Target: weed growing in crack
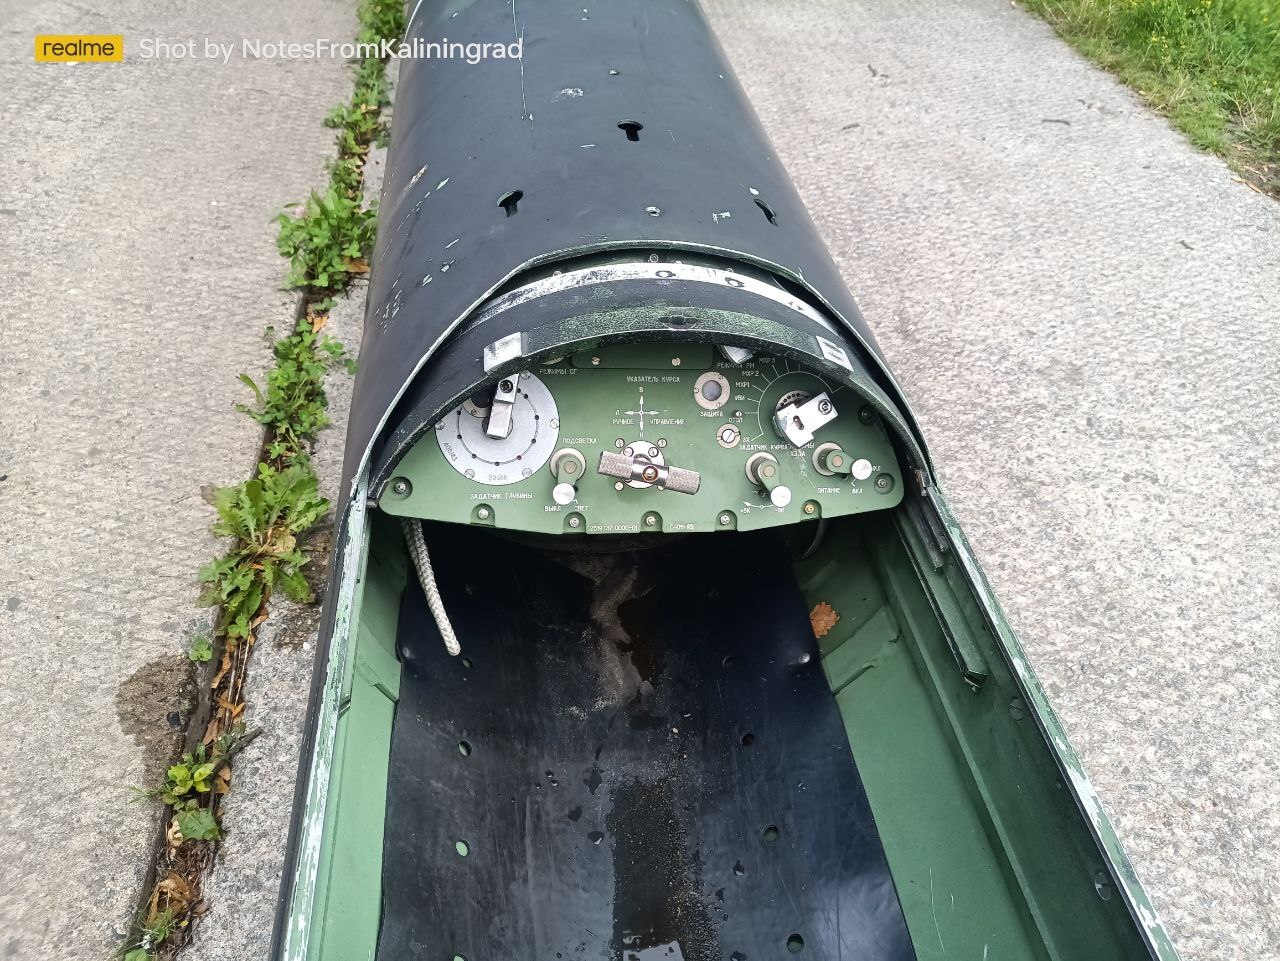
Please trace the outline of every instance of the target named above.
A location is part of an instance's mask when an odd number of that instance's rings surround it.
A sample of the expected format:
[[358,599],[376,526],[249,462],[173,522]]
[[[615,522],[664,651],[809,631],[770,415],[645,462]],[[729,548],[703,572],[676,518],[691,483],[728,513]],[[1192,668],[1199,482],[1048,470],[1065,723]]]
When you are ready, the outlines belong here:
[[[322,332],[334,295],[345,291],[355,277],[368,271],[367,259],[376,234],[376,210],[362,205],[363,163],[371,145],[385,141],[386,129],[380,112],[389,102],[385,63],[373,57],[358,64],[351,103],[333,109],[326,122],[337,130],[337,158],[330,165],[330,182],[323,193],[313,193],[297,214],[281,213],[277,247],[290,262],[287,286],[304,288],[305,317],[273,347],[275,363],[262,386],[246,375],[240,378],[254,393],[254,405],[237,405],[266,428],[256,475],[240,484],[206,491],[218,515],[212,532],[233,542],[227,552],[201,568],[202,603],[218,608],[212,637],[196,637],[187,652],[191,662],[210,662],[213,677],[207,680],[211,716],[199,742],[169,768],[163,785],[135,795],[164,802],[169,810],[168,828],[155,862],[156,879],[119,956],[125,961],[170,961],[188,937],[192,920],[208,909],[200,895],[201,881],[222,835],[218,801],[230,785],[232,759],[262,731],[245,731],[243,686],[257,626],[267,617],[266,602],[275,590],[297,602],[311,602],[313,594],[302,573],[309,560],[300,538],[329,511],[309,457],[318,433],[328,424],[323,378],[336,364],[355,370],[343,346]],[[363,0],[359,8],[359,41],[372,44],[401,37],[406,13],[398,0]]]
[[[291,262],[287,285],[335,292],[345,290],[354,276],[368,271],[367,258],[375,237],[376,211],[361,205],[362,164],[372,143],[385,143],[387,132],[381,110],[390,103],[385,62],[375,57],[363,59],[357,67],[351,102],[333,107],[324,122],[337,130],[338,155],[329,167],[330,183],[323,193],[314,192],[305,203],[279,214],[278,248]],[[364,0],[359,9],[360,29],[358,41],[370,44],[401,37],[406,24],[402,4],[385,0]]]
[[[266,447],[267,458],[272,462],[286,464],[304,458],[309,445],[329,421],[326,412],[327,400],[323,387],[323,378],[328,369],[338,364],[344,365],[350,374],[356,367],[341,343],[316,329],[313,320],[303,319],[296,327],[292,335],[274,343],[275,365],[268,374],[264,390],[247,374],[239,378],[254,392],[256,406],[237,405],[238,410],[249,415],[267,428],[270,439]],[[328,309],[333,301],[327,300],[313,307],[313,316],[322,316],[319,311]]]
[[283,211],[277,218],[280,225],[277,246],[281,254],[290,259],[291,265],[286,284],[292,287],[309,287],[326,290],[345,290],[353,276],[369,271],[366,259],[376,232],[376,214],[373,209],[363,207],[359,199],[344,195],[332,186],[323,195],[314,192],[304,205],[300,217]]

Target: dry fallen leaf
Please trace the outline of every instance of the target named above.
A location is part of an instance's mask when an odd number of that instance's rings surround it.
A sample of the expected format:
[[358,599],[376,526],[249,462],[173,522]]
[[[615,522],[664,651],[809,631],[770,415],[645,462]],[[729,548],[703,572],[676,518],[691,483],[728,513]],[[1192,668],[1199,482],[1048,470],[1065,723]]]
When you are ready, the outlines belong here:
[[182,844],[183,837],[178,827],[178,823],[176,814],[171,820],[166,831],[166,838],[169,845],[176,848]]
[[827,635],[840,620],[840,616],[831,605],[825,602],[819,602],[810,613],[810,621],[815,637],[821,638]]

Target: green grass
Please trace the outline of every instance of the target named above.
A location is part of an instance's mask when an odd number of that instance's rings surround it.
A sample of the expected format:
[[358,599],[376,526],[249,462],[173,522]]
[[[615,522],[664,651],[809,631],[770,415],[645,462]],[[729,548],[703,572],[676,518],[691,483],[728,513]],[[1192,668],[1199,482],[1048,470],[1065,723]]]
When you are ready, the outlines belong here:
[[1280,0],[1022,0],[1023,6],[1043,16],[1073,46],[1139,91],[1153,107],[1165,114],[1196,145],[1219,155],[1250,184],[1280,199]]

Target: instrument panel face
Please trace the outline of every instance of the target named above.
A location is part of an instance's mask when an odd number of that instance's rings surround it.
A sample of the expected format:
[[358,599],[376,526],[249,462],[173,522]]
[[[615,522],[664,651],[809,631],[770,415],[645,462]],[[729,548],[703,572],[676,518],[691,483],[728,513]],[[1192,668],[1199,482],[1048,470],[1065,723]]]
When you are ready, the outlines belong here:
[[857,392],[786,360],[758,355],[734,364],[711,345],[638,344],[607,347],[542,364],[508,378],[449,412],[407,453],[379,497],[379,507],[390,514],[540,533],[620,534],[758,529],[893,507],[901,501],[903,478],[894,451],[878,418]]

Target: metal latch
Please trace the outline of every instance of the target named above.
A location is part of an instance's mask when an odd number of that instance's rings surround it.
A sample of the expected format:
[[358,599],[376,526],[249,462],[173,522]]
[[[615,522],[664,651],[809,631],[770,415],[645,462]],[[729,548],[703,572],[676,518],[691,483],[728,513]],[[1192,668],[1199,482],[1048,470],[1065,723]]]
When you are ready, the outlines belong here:
[[794,446],[800,448],[813,441],[815,432],[835,419],[838,415],[827,393],[823,392],[801,404],[791,403],[779,409],[774,416],[774,424],[779,434]]
[[515,378],[505,378],[497,385],[485,426],[485,432],[488,437],[499,440],[506,439],[511,433],[513,425],[513,410],[517,394]]

